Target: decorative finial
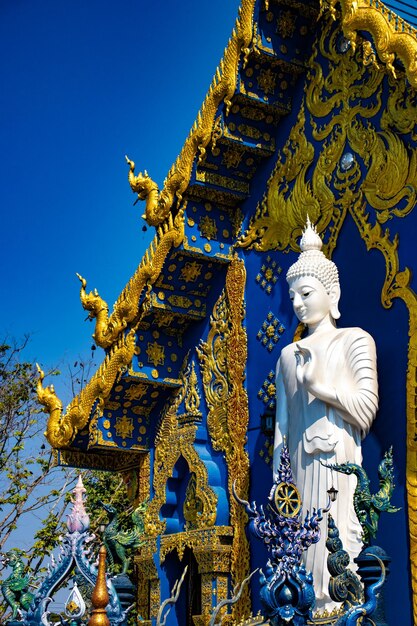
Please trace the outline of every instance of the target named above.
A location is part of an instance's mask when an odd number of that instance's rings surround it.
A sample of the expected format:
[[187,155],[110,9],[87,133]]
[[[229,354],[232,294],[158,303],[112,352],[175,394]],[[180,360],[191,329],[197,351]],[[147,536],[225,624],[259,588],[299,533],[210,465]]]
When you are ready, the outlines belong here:
[[[287,282],[310,276],[315,278],[320,281],[328,293],[334,284],[339,285],[339,280],[337,267],[332,261],[327,258],[321,250],[322,246],[322,241],[315,227],[307,215],[307,222],[300,243],[301,253],[298,259],[289,269],[286,276]],[[340,315],[338,311],[333,316],[336,320]]]
[[90,520],[84,506],[83,494],[87,493],[82,481],[81,475],[79,475],[78,481],[73,491],[75,497],[72,501],[73,506],[67,520],[67,527],[71,533],[78,532],[85,532],[90,526]]
[[99,559],[97,579],[92,595],[91,599],[93,607],[92,613],[87,626],[110,626],[110,622],[107,616],[106,607],[109,602],[109,596],[106,583],[106,548],[102,545],[99,551]]
[[317,232],[315,225],[311,223],[308,215],[307,217],[307,222],[302,237],[300,241],[300,248],[302,252],[310,250],[316,250],[321,251],[322,245],[322,241],[320,237]]

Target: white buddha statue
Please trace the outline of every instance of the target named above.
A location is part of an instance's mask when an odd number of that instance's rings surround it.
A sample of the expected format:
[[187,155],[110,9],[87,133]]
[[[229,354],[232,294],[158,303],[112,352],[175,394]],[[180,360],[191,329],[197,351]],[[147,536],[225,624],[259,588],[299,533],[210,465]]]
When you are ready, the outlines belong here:
[[[361,441],[369,431],[378,407],[378,392],[375,345],[371,335],[359,328],[338,329],[335,322],[340,316],[338,305],[340,290],[337,266],[321,252],[322,242],[314,227],[308,222],[300,243],[301,254],[297,262],[292,265],[287,274],[290,296],[296,316],[308,329],[304,338],[285,347],[277,363],[277,409],[274,448],[274,473],[278,469],[282,443],[285,435],[290,454],[293,474],[303,501],[303,511],[326,506],[328,499],[327,490],[333,485],[338,491],[338,497],[331,510],[344,545],[352,560],[361,550],[361,529],[353,507],[353,495],[356,484],[355,477],[333,472],[322,464],[351,462],[362,464]],[[305,554],[305,565],[313,574],[317,601],[316,610],[332,610],[337,605],[330,600],[328,589],[327,551],[324,536],[318,544],[312,545]],[[322,531],[325,536],[326,529],[323,522]]]

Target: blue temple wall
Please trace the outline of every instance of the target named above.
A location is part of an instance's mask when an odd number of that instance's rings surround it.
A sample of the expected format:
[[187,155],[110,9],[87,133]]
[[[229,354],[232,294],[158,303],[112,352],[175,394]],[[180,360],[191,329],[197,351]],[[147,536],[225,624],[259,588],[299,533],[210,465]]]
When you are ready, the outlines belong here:
[[[409,312],[401,299],[394,299],[391,308],[384,308],[380,299],[386,272],[386,264],[382,253],[375,249],[368,251],[352,216],[348,212],[340,229],[332,258],[338,266],[342,291],[340,327],[359,326],[368,331],[374,337],[377,346],[380,395],[380,408],[374,424],[363,445],[364,466],[370,476],[373,493],[378,490],[377,467],[385,451],[393,445],[396,471],[396,488],[393,498],[393,504],[401,509],[397,514],[382,514],[376,543],[382,546],[393,559],[386,587],[388,623],[412,623],[410,568],[409,564],[408,513],[406,494],[406,388]],[[250,417],[247,443],[251,466],[250,499],[265,503],[271,484],[271,449],[272,439],[265,436],[260,430],[260,416],[266,408],[263,399],[281,350],[293,337],[297,324],[290,305],[285,277],[287,268],[295,261],[297,255],[292,251],[278,252],[271,249],[262,252],[245,250],[244,254],[247,277],[246,289],[248,346],[247,379]],[[399,269],[415,267],[415,217],[412,213],[402,218],[392,215],[386,224],[381,220],[383,230],[388,226],[390,241],[397,232],[399,236]],[[274,164],[271,159],[259,170],[251,189],[251,197],[243,207],[246,217],[244,228],[248,226],[256,206],[263,196]],[[285,120],[281,121],[276,139],[278,152],[285,144],[305,96],[304,84],[299,83],[292,94],[293,111]],[[371,122],[378,132],[392,86],[386,74],[381,88],[382,106]],[[267,347],[261,343],[265,334],[261,326],[276,321],[285,329]],[[266,551],[251,539],[251,569],[265,564]],[[270,287],[269,294],[261,285],[263,268],[274,266],[277,279]],[[308,112],[305,134],[314,147],[317,156],[324,145],[314,138]],[[359,163],[363,182],[369,167],[346,141],[344,152],[352,151]],[[412,134],[402,134],[401,139],[410,151],[416,149],[416,141]],[[329,60],[318,53],[316,62],[325,72],[330,71]],[[254,581],[252,594],[254,613],[259,609],[257,585]],[[369,211],[371,224],[375,224],[375,208],[367,205],[365,213]],[[316,164],[312,163],[306,178],[311,181]],[[323,126],[331,120],[330,116],[316,121]],[[369,107],[375,105],[375,94],[369,96]],[[329,239],[330,233],[327,229],[324,234],[325,241]],[[363,116],[360,121],[366,126],[369,122]],[[336,198],[338,192],[333,188]]]
[[[406,496],[406,409],[405,386],[407,367],[408,329],[408,313],[402,301],[394,301],[392,308],[387,310],[382,307],[380,294],[385,275],[385,263],[379,251],[367,251],[352,219],[348,217],[341,231],[333,258],[339,269],[342,292],[340,307],[342,316],[339,325],[343,327],[358,326],[364,328],[374,337],[377,347],[380,408],[370,433],[363,443],[363,464],[371,480],[371,492],[378,492],[377,467],[384,453],[392,444],[394,451],[396,487],[392,501],[400,510],[396,514],[382,514],[376,543],[384,548],[392,560],[385,590],[388,623],[411,623],[411,583],[409,567],[408,516]],[[246,256],[247,282],[247,302],[257,303],[247,308],[248,346],[248,388],[250,419],[248,434],[248,449],[251,462],[250,500],[266,503],[272,480],[271,453],[272,439],[261,432],[260,416],[266,407],[259,395],[270,372],[274,372],[281,349],[291,341],[298,324],[290,307],[285,272],[297,256],[292,253],[288,254],[252,252]],[[257,337],[258,331],[270,311],[286,329],[270,353],[264,348]],[[267,257],[273,259],[282,270],[270,296],[262,292],[256,279]],[[262,567],[267,557],[266,549],[251,539],[251,569]],[[253,582],[254,613],[259,610],[257,582]]]

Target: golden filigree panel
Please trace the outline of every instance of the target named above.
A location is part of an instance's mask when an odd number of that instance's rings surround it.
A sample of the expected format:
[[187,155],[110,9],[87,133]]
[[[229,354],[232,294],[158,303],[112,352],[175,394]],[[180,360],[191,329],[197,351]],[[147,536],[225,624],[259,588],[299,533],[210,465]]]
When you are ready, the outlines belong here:
[[[194,478],[194,486],[195,496],[199,503],[199,509],[194,518],[194,527],[200,529],[214,526],[217,514],[217,496],[209,485],[207,468],[195,449],[194,444],[197,427],[192,421],[202,417],[199,410],[200,400],[194,362],[191,362],[185,372],[181,373],[180,377],[182,384],[178,390],[161,421],[155,440],[155,455],[153,477],[154,495],[145,514],[145,530],[149,536],[156,536],[163,533],[166,525],[165,521],[160,519],[160,510],[166,499],[166,485],[168,480],[172,475],[175,465],[181,456],[185,459],[191,474]],[[183,402],[186,410],[185,414],[179,415],[179,407]]]
[[[206,401],[208,408],[207,422],[213,448],[224,453],[228,470],[228,486],[230,505],[230,518],[234,533],[230,568],[233,585],[246,578],[249,571],[249,546],[245,532],[247,517],[243,508],[237,503],[232,494],[233,483],[242,498],[247,498],[249,489],[249,459],[245,446],[248,421],[248,400],[245,385],[245,371],[247,356],[247,337],[243,322],[245,315],[244,294],[246,279],[246,271],[243,261],[235,255],[229,267],[226,278],[226,287],[216,304],[210,322],[210,329],[206,343],[202,342],[198,353],[202,372]],[[232,609],[233,618],[237,623],[249,616],[251,610],[250,593],[247,588]]]
[[[167,554],[175,550],[181,560],[187,547],[192,549],[195,554],[199,563],[201,572],[227,572],[229,566],[231,546],[222,541],[222,537],[229,537],[233,536],[233,529],[228,526],[214,526],[214,527],[180,533],[176,533],[171,535],[165,535],[161,538],[160,559],[161,564],[165,561]],[[204,558],[200,555],[206,555]]]

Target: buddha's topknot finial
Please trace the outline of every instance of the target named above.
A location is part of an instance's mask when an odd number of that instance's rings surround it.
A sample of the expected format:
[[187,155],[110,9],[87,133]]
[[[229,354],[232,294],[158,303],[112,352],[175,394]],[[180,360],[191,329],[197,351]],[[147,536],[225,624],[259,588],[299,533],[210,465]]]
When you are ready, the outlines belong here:
[[332,284],[339,284],[338,270],[335,264],[327,258],[321,250],[322,246],[322,241],[315,227],[310,221],[309,217],[307,217],[307,223],[300,242],[301,253],[298,260],[289,268],[286,278],[288,282],[306,276],[311,276],[319,280],[323,285],[329,294]]
[[322,241],[315,227],[311,222],[307,215],[307,223],[300,241],[300,248],[302,252],[310,250],[316,250],[321,251],[322,245]]

